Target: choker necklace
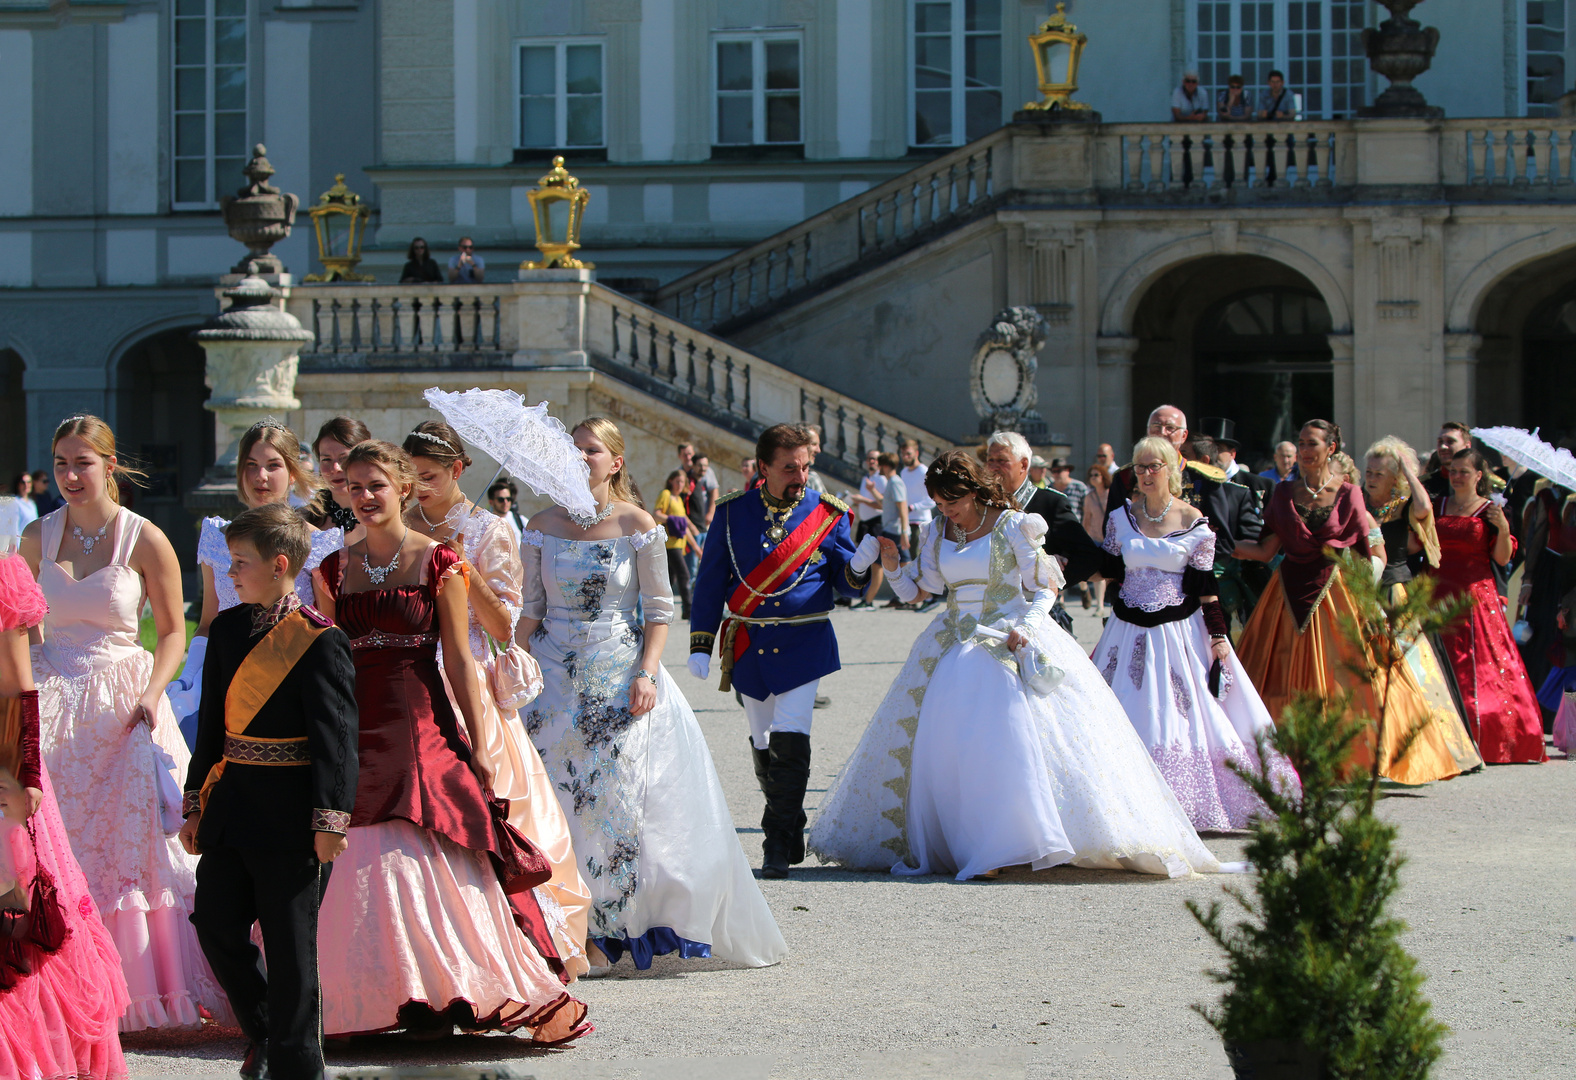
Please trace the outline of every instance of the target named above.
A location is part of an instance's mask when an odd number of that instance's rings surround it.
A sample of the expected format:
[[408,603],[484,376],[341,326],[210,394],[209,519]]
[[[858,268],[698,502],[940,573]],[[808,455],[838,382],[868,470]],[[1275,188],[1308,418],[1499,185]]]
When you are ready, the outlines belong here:
[[364,572],[371,583],[375,585],[382,585],[388,577],[392,573],[400,566],[400,553],[408,533],[408,527],[400,542],[392,559],[386,566],[376,567],[370,564],[367,553],[369,549],[367,542],[363,540],[363,549],[362,564]]
[[1168,495],[1165,505],[1158,516],[1150,515],[1147,508],[1147,499],[1141,498],[1139,503],[1140,511],[1147,520],[1152,524],[1158,524],[1163,521],[1171,508],[1175,499]]
[[573,510],[567,510],[568,516],[583,530],[588,530],[606,519],[611,515],[615,501],[610,498],[607,504],[601,508],[599,512],[592,516],[582,515]]
[[85,534],[81,527],[74,525],[72,531],[74,537],[81,545],[84,555],[91,555],[95,546],[106,538],[107,529],[117,515],[113,514],[95,533]]

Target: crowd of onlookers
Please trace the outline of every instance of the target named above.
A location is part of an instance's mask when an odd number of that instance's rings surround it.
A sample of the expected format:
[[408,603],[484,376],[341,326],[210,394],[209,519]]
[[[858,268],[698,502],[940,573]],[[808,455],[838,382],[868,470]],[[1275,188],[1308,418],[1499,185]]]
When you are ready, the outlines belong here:
[[30,473],[20,473],[14,478],[11,494],[16,496],[19,515],[19,526],[24,527],[32,521],[60,507],[63,501],[50,490],[50,473],[46,470],[40,470]]
[[1219,91],[1214,101],[1210,101],[1208,93],[1200,87],[1198,72],[1190,70],[1184,73],[1181,84],[1173,93],[1170,106],[1173,121],[1187,123],[1210,122],[1212,110],[1216,121],[1271,121],[1296,119],[1300,108],[1298,96],[1286,87],[1283,73],[1277,70],[1269,71],[1266,87],[1258,91],[1256,97],[1245,88],[1243,75],[1233,74],[1228,77],[1226,88]]

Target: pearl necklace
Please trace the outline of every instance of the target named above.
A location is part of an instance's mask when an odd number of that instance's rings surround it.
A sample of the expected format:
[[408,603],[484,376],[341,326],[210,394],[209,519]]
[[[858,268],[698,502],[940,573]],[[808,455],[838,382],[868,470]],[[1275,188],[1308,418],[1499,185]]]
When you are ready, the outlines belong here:
[[400,553],[408,533],[407,527],[392,559],[386,566],[374,567],[370,562],[367,553],[369,549],[363,540],[363,546],[362,565],[364,572],[371,583],[375,585],[382,585],[385,581],[400,565]]
[[1155,516],[1150,515],[1147,509],[1147,498],[1141,498],[1139,503],[1140,513],[1152,524],[1159,524],[1165,519],[1174,502],[1174,498],[1168,495],[1166,502],[1159,515]]
[[965,530],[955,522],[949,523],[953,533],[953,541],[960,546],[967,543],[970,536],[984,527],[988,514],[982,513],[979,522],[970,529]]
[[1316,500],[1335,478],[1333,471],[1321,486],[1316,489],[1312,488],[1307,482],[1306,478],[1299,477],[1301,484]]

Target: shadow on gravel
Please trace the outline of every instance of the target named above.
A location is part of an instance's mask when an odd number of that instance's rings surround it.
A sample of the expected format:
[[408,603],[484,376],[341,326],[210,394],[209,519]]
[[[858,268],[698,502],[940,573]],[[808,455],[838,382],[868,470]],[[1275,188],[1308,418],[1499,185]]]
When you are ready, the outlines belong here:
[[[476,1062],[553,1057],[572,1048],[538,1048],[523,1038],[502,1035],[462,1034],[428,1042],[407,1040],[396,1034],[378,1034],[331,1041],[325,1045],[325,1060],[331,1067],[396,1065],[409,1066],[464,1064]],[[209,1023],[199,1030],[131,1033],[120,1036],[124,1051],[153,1057],[171,1057],[239,1063],[247,1045],[240,1029]],[[693,964],[725,968],[731,965],[708,961],[688,961]]]
[[867,872],[853,871],[838,867],[794,867],[791,879],[827,883],[889,881],[896,884],[925,885],[948,883],[964,886],[997,886],[1005,884],[1052,885],[1060,886],[1093,884],[1112,885],[1165,883],[1172,880],[1161,876],[1118,870],[1087,869],[1069,866],[1060,866],[1040,871],[1032,871],[1024,867],[1003,870],[997,878],[955,882],[951,875],[904,876],[878,871]]

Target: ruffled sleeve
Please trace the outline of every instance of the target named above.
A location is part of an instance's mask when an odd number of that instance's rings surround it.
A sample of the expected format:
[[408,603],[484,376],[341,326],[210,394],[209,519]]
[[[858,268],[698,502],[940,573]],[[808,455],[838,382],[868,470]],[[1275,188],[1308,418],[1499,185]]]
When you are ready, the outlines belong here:
[[435,543],[430,552],[427,579],[435,596],[441,593],[450,579],[457,576],[468,583],[469,577],[464,560],[446,545]]
[[1043,550],[1043,541],[1048,529],[1045,520],[1037,514],[1016,513],[1016,519],[1007,523],[1006,536],[1016,555],[1021,586],[1028,592],[1037,592],[1048,589],[1060,590],[1066,582],[1058,562]]
[[343,570],[343,562],[346,550],[342,548],[326,555],[319,567],[327,591],[331,600],[337,600],[342,582]]
[[42,621],[48,611],[48,605],[41,590],[32,576],[26,560],[17,554],[0,557],[0,631],[7,632],[19,628],[30,628]]
[[1181,588],[1184,595],[1195,597],[1218,595],[1219,586],[1214,574],[1214,565],[1216,546],[1216,537],[1206,518],[1200,518],[1193,524],[1188,540],[1191,545],[1182,574]]
[[202,519],[197,549],[197,562],[215,570],[216,574],[221,574],[229,569],[230,558],[224,530],[230,522],[215,516]]
[[520,549],[522,572],[521,617],[539,621],[545,618],[547,611],[547,600],[542,573],[542,565],[544,537],[540,531],[528,529],[522,533]]
[[473,517],[468,526],[465,546],[468,560],[506,610],[511,626],[518,622],[522,605],[523,573],[520,550],[509,527],[503,519],[483,510]]
[[631,534],[628,539],[635,551],[636,568],[645,622],[649,624],[671,624],[674,617],[674,606],[671,585],[668,574],[665,546],[661,541],[665,534],[663,529],[655,528],[644,533]]

